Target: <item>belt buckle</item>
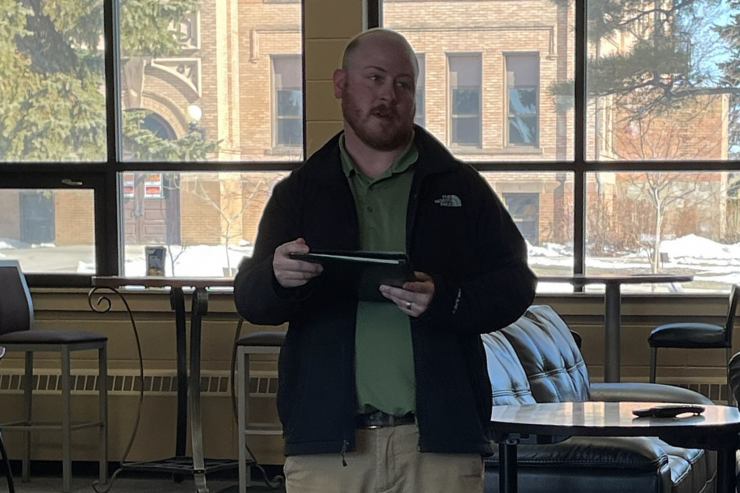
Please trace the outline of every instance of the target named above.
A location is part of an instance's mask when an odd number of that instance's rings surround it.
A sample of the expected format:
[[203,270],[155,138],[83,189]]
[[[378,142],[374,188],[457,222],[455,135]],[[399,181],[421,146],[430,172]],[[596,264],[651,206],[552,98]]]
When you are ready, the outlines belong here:
[[393,416],[387,414],[380,411],[375,411],[369,415],[372,416],[371,420],[379,424],[371,424],[365,427],[367,429],[378,429],[389,426],[393,426]]

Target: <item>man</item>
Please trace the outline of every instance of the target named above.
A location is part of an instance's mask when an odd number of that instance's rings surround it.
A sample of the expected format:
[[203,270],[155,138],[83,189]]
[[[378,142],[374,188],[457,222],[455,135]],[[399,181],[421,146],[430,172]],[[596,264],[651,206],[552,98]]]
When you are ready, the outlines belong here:
[[[516,320],[532,302],[537,279],[527,266],[525,243],[502,204],[476,170],[459,162],[426,131],[414,125],[417,62],[410,44],[397,32],[377,28],[359,35],[347,46],[341,67],[333,75],[335,96],[341,100],[345,129],[275,188],[261,221],[253,257],[245,262],[235,280],[235,301],[244,318],[256,324],[290,324],[279,362],[278,412],[284,427],[287,493],[439,492],[446,493],[482,491],[483,456],[492,452],[488,430],[492,398],[480,334],[500,329]],[[340,276],[323,272],[321,265],[291,258],[289,253],[327,250],[406,251],[415,270],[415,280],[398,287],[383,285],[379,289],[386,302],[361,301]]]

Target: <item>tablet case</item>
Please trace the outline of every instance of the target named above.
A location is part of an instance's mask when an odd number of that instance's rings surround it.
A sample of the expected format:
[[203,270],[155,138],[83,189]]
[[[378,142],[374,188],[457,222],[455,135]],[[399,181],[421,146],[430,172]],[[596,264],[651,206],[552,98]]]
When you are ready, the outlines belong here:
[[364,301],[391,302],[380,294],[379,288],[380,284],[402,287],[404,283],[415,279],[414,273],[407,255],[402,252],[346,251],[316,250],[306,253],[291,253],[290,257],[299,260],[320,263],[324,268],[324,275],[341,275],[356,284],[358,299]]

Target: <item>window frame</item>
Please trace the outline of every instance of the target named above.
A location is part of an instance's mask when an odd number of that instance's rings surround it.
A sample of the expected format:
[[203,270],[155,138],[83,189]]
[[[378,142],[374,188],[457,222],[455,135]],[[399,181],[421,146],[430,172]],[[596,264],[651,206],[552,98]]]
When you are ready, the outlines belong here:
[[[640,161],[599,161],[586,159],[586,119],[587,91],[586,84],[587,48],[586,25],[588,0],[574,0],[575,15],[573,29],[575,34],[573,62],[574,64],[573,159],[565,161],[550,161],[532,160],[487,162],[466,159],[466,163],[479,171],[502,172],[528,171],[533,172],[573,172],[573,274],[585,274],[586,244],[586,173],[604,171],[615,172],[656,171],[740,171],[740,160],[695,160],[673,161],[662,160]],[[382,0],[368,0],[367,16],[368,20],[368,28],[383,27]],[[575,287],[576,292],[582,292],[584,287]],[[393,0],[415,2],[420,0]],[[670,296],[681,296],[681,294],[673,294]]]
[[[111,233],[116,233],[115,228],[109,227],[111,216],[106,204],[109,199],[105,174],[70,170],[70,172],[62,173],[54,172],[41,174],[37,173],[28,173],[12,169],[6,170],[0,169],[3,179],[0,183],[0,191],[7,190],[89,190],[93,192],[94,222],[94,248],[97,270],[114,271],[118,269],[118,253],[121,249],[120,244],[115,244],[111,237]],[[26,277],[30,286],[59,287],[91,287],[91,276],[87,274],[79,274],[67,273],[62,274],[40,273],[28,273]],[[112,199],[117,201],[117,190]]]
[[[213,171],[291,171],[300,166],[301,162],[265,160],[252,162],[216,161],[205,163],[143,162],[129,162],[122,159],[121,141],[118,137],[121,119],[120,88],[120,61],[117,56],[119,5],[115,0],[102,0],[104,15],[105,76],[106,80],[107,160],[98,162],[67,163],[0,162],[0,189],[35,189],[69,187],[61,181],[83,182],[82,189],[93,189],[95,213],[95,247],[97,275],[119,275],[122,271],[122,234],[119,222],[119,183],[123,172],[172,171],[184,172]],[[573,159],[566,161],[510,161],[488,162],[465,161],[480,171],[573,172],[573,273],[580,274],[585,273],[586,185],[586,174],[590,172],[679,171],[717,171],[740,172],[740,161],[729,159],[724,161],[698,160],[672,161],[598,161],[586,159],[585,125],[586,113],[586,18],[587,0],[575,0],[574,39],[574,86]],[[29,274],[29,285],[34,286],[64,287],[91,286],[91,275],[49,274]],[[302,17],[301,52],[303,88],[303,152],[306,157],[306,100],[305,13]],[[365,18],[368,28],[382,26],[382,0],[366,0]],[[295,0],[265,0],[266,3],[300,3]],[[300,0],[301,8],[305,12],[305,0]]]
[[[119,21],[120,15],[119,1],[113,0],[100,0],[103,7],[103,29],[105,82],[106,160],[85,162],[0,162],[0,189],[44,189],[59,188],[92,189],[94,194],[95,231],[95,258],[96,276],[113,276],[122,275],[124,262],[122,216],[119,211],[121,206],[121,183],[124,172],[210,172],[291,171],[302,165],[302,161],[279,161],[275,160],[253,161],[165,162],[159,161],[140,162],[124,160],[121,135],[122,121],[121,82],[121,62],[118,56],[120,43]],[[92,275],[67,273],[60,274],[50,273],[30,273],[27,277],[30,287],[92,287]],[[303,115],[302,120],[303,143],[299,148],[306,157],[306,122],[305,19],[301,13],[301,67]],[[302,13],[305,8],[305,0],[271,1],[265,3],[300,3]]]

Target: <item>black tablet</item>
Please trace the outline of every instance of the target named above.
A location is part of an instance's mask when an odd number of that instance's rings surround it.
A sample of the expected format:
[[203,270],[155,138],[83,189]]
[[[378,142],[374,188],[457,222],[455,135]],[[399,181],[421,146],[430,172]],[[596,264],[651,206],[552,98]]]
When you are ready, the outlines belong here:
[[292,253],[288,255],[293,259],[319,263],[324,267],[326,275],[332,275],[341,274],[356,283],[356,288],[358,292],[358,299],[365,301],[389,301],[378,291],[381,284],[402,287],[404,283],[416,279],[407,254],[400,252],[357,251],[315,250],[307,253]]

